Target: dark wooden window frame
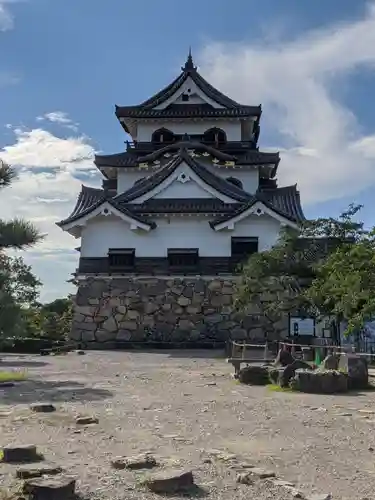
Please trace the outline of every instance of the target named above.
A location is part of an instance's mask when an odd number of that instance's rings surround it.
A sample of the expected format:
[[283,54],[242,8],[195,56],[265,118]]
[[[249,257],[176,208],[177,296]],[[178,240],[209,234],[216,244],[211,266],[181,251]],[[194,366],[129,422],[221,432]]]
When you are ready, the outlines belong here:
[[182,268],[197,268],[199,264],[199,248],[171,248],[167,250],[168,267],[176,269],[176,268]]
[[256,237],[231,237],[231,256],[236,259],[240,259],[241,260],[259,251],[259,239]]
[[109,269],[129,269],[134,268],[135,264],[135,248],[112,248],[114,249],[109,249],[108,254]]

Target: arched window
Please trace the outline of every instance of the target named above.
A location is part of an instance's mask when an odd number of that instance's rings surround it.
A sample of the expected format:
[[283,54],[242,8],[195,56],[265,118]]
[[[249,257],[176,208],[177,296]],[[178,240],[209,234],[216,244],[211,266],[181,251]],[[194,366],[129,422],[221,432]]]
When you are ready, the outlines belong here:
[[173,143],[175,139],[174,133],[169,130],[164,128],[162,128],[153,132],[152,137],[152,142],[155,143]]
[[218,144],[216,145],[225,144],[227,139],[226,134],[222,129],[216,128],[211,128],[206,131],[203,136],[204,142]]
[[238,187],[238,188],[243,189],[243,185],[242,181],[237,178],[233,177],[228,177],[226,180],[231,183]]

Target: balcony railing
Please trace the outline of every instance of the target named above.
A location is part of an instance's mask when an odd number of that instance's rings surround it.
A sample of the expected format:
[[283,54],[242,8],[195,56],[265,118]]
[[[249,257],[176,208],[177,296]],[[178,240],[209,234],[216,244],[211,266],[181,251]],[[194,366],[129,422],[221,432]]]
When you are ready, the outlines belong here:
[[[224,152],[233,152],[251,148],[252,149],[256,149],[256,144],[252,141],[229,141],[225,143],[219,143],[204,141],[203,138],[191,138],[192,141],[200,142],[205,145],[213,147],[220,150]],[[183,139],[173,141],[169,142],[156,142],[136,141],[132,142],[130,141],[126,141],[127,150],[132,150],[141,152],[151,152],[158,149],[169,146]]]

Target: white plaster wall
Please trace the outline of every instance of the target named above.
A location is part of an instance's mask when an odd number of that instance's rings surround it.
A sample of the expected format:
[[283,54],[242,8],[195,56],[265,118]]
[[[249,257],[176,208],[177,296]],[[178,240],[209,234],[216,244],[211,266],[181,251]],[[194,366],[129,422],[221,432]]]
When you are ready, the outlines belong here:
[[[170,176],[152,190],[133,201],[133,203],[141,203],[149,199],[154,198],[215,198],[227,203],[233,202],[237,201],[230,198],[215,190],[210,186],[204,183],[192,170],[186,163],[182,162]],[[181,174],[189,175],[190,180],[184,183],[177,180]]]
[[81,257],[103,257],[107,256],[109,248],[135,248],[137,257],[167,257],[167,248],[199,248],[200,256],[207,257],[211,256],[222,257],[231,256],[231,236],[259,237],[259,250],[268,249],[274,245],[278,237],[280,229],[280,223],[267,215],[259,216],[253,215],[235,225],[234,231],[215,232],[209,225],[209,218],[196,216],[187,217],[155,218],[157,228],[148,232],[137,232],[131,231],[128,224],[121,220],[113,217],[99,217],[88,222],[87,226],[82,230]]
[[178,121],[148,122],[147,123],[141,122],[138,123],[137,136],[137,140],[141,142],[147,142],[151,141],[152,133],[156,130],[163,127],[177,134],[202,134],[207,130],[214,127],[223,129],[226,133],[228,141],[241,141],[241,125],[240,121],[208,120],[204,120],[195,122],[190,119],[183,120],[182,119]]
[[[189,103],[207,103],[211,105],[215,108],[224,108],[220,104],[206,96],[196,85],[193,80],[189,77],[185,82],[178,90],[177,92],[172,95],[169,99],[155,107],[154,109],[164,109],[171,104],[180,102],[186,105],[186,102],[182,102],[181,97],[180,97],[183,93],[187,93],[192,96],[189,101]],[[187,90],[190,89],[190,92]]]
[[137,171],[129,171],[125,168],[123,169],[118,169],[117,180],[117,190],[118,194],[122,193],[132,187],[136,181],[151,174],[153,172],[139,170]]
[[257,168],[252,169],[247,171],[243,170],[230,168],[226,169],[213,167],[214,173],[222,178],[226,179],[229,177],[233,177],[239,179],[243,185],[243,189],[249,193],[254,194],[258,188],[259,184],[259,173]]

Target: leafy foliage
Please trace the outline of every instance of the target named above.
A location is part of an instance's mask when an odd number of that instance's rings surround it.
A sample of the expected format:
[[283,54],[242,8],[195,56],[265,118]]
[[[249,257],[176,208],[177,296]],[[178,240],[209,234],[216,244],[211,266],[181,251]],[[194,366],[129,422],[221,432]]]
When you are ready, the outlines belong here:
[[0,337],[6,337],[19,336],[23,335],[25,330],[24,311],[32,305],[38,296],[39,288],[41,284],[37,278],[32,274],[30,266],[26,265],[22,258],[14,258],[0,253]]
[[[21,219],[15,218],[14,220],[6,222],[0,219],[0,250],[12,248],[21,249],[35,244],[40,241],[43,237],[32,224]],[[0,160],[0,188],[9,186],[16,177],[15,170],[5,163]]]
[[375,283],[375,231],[365,231],[363,222],[355,220],[358,213],[362,207],[358,205],[350,205],[348,209],[337,218],[324,218],[308,221],[302,226],[300,231],[285,230],[276,245],[268,251],[252,255],[243,266],[241,280],[237,288],[235,304],[238,310],[245,312],[256,306],[261,316],[266,319],[270,331],[274,331],[278,321],[284,317],[286,313],[298,313],[317,317],[324,316],[335,317],[337,321],[345,320],[349,323],[348,332],[362,327],[364,322],[375,314],[375,298],[371,298]]

